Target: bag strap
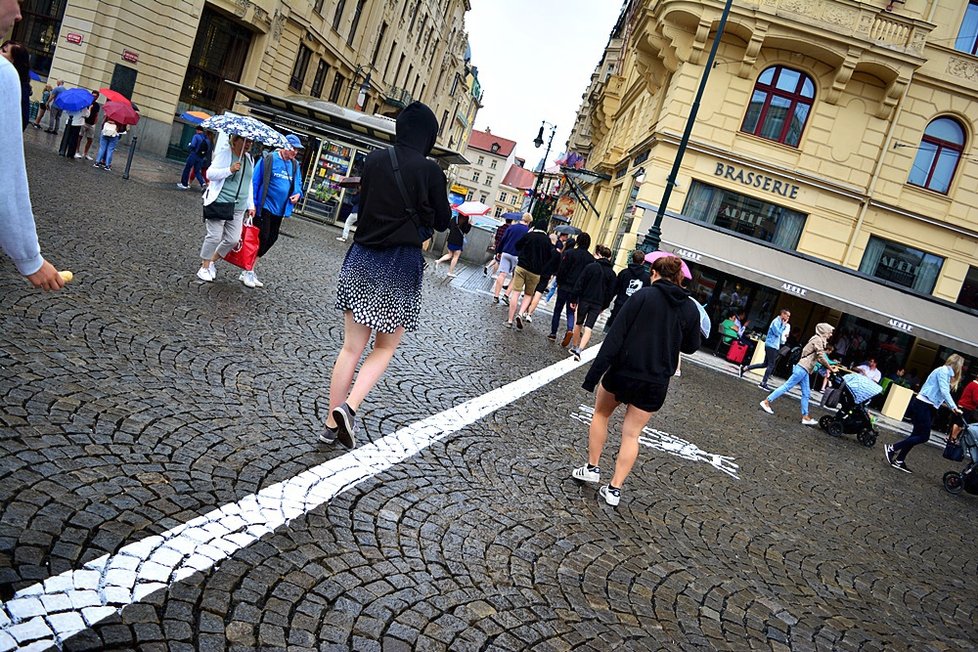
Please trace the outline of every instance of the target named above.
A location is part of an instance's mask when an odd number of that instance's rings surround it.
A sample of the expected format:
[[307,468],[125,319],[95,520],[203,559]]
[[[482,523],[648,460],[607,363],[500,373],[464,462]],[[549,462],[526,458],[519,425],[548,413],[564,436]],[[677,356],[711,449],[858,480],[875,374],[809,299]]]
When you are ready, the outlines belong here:
[[244,176],[245,176],[244,171],[244,166],[242,165],[238,172],[240,174],[238,187],[237,187],[233,201],[235,204],[239,196]]
[[392,164],[395,181],[402,199],[407,209],[408,215],[417,228],[421,228],[420,220],[415,207],[408,194],[407,190],[400,172],[398,160],[393,145],[388,150],[390,160]]
[[261,211],[267,196],[272,173],[273,164],[272,159],[274,152],[270,152],[262,158],[263,172],[261,194],[259,203],[256,206],[256,213]]

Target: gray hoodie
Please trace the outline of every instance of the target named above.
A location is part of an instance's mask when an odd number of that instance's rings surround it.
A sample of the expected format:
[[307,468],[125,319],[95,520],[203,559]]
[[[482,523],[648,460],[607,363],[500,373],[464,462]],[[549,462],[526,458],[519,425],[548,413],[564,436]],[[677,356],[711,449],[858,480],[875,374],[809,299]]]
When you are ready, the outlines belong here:
[[797,363],[804,368],[810,373],[813,371],[815,363],[820,361],[825,362],[822,358],[824,357],[827,344],[834,331],[834,327],[826,323],[820,323],[816,325],[815,333],[806,344],[802,351],[802,356]]

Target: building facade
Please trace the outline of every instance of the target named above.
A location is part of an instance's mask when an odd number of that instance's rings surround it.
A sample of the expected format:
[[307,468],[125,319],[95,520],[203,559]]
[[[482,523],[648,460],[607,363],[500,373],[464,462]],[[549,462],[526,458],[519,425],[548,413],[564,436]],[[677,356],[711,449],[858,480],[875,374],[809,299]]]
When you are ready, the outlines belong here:
[[500,185],[512,160],[516,142],[499,136],[487,129],[484,131],[472,130],[464,155],[470,164],[458,169],[456,183],[467,189],[466,198],[472,201],[478,201],[493,207],[499,192]]
[[470,0],[163,0],[149,4],[124,0],[24,0],[24,20],[15,27],[12,37],[27,44],[32,53],[32,66],[43,76],[66,80],[66,85],[90,88],[111,87],[129,96],[141,108],[140,146],[156,153],[181,152],[189,126],[178,118],[187,109],[216,113],[236,108],[240,96],[222,80],[228,79],[281,96],[307,96],[373,114],[392,115],[415,99],[428,104],[440,119],[439,144],[450,148],[467,141],[474,115],[473,86],[478,83],[468,62],[468,45],[463,23]]
[[[856,1],[848,0],[735,0],[661,227],[662,248],[684,256],[696,269],[691,288],[717,318],[733,309],[744,310],[761,331],[782,304],[791,308],[798,332],[810,333],[816,320],[834,323],[852,358],[873,354],[891,367],[905,364],[924,374],[951,350],[978,356],[978,213],[976,135],[978,128],[978,2],[961,0]],[[570,144],[587,156],[587,167],[612,177],[586,188],[600,211],[576,224],[615,250],[619,266],[653,224],[724,6],[722,0],[633,0],[626,2],[609,40],[609,52],[592,79]]]

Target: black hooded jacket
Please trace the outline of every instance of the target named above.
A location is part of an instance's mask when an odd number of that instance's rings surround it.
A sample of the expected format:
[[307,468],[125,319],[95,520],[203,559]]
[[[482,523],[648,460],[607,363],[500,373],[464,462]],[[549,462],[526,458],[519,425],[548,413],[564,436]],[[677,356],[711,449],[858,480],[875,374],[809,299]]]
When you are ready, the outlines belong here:
[[575,248],[563,254],[556,275],[558,287],[570,290],[574,287],[580,274],[586,266],[595,261],[594,256],[585,249]]
[[680,351],[689,354],[694,353],[701,346],[700,320],[697,308],[681,288],[666,280],[659,280],[650,287],[639,290],[628,299],[609,331],[582,385],[587,391],[593,391],[600,378],[610,369],[618,376],[641,382],[667,385],[677,369]]
[[[448,228],[451,212],[447,197],[446,179],[438,164],[426,158],[434,146],[438,128],[437,119],[429,108],[420,102],[413,102],[397,116],[395,150],[404,184],[422,225],[442,232]],[[386,248],[400,246],[422,246],[417,224],[408,216],[393,174],[393,167],[386,149],[373,151],[366,157],[361,175],[359,215],[354,241],[363,246],[374,248]]]
[[618,274],[616,281],[616,298],[615,305],[619,311],[629,296],[639,290],[650,285],[650,274],[643,264],[630,263],[627,267]]
[[616,276],[611,261],[604,258],[598,258],[583,269],[574,287],[573,293],[579,303],[600,306],[602,310],[608,307],[615,295],[614,291]]

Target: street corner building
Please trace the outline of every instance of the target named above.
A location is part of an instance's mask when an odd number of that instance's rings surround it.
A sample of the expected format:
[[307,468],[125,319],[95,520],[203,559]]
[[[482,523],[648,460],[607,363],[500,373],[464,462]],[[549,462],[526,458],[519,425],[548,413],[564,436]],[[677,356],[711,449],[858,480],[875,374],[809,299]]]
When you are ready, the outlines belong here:
[[[309,122],[340,125],[328,133],[308,129],[302,134],[318,141],[305,149],[306,186],[317,179],[317,196],[333,207],[329,218],[338,219],[344,189],[334,182],[343,176],[355,176],[354,168],[366,151],[384,144],[394,130],[392,118],[412,101],[423,101],[441,118],[438,144],[447,151],[468,141],[477,108],[477,69],[471,66],[464,16],[471,9],[470,0],[159,0],[151,3],[128,0],[23,0],[22,18],[9,37],[25,43],[30,51],[32,68],[45,83],[63,79],[68,87],[113,88],[137,103],[143,119],[134,131],[142,151],[183,160],[195,126],[186,116],[188,111],[216,114],[226,111],[255,112],[245,101],[278,105],[277,117],[299,113]],[[276,125],[289,130],[295,126],[283,120]],[[325,211],[317,206],[309,210],[318,215]],[[384,138],[370,139],[373,130]]]
[[[978,0],[875,0],[734,0],[671,197],[661,220],[661,248],[683,256],[695,272],[689,288],[718,322],[732,309],[745,311],[753,329],[763,330],[780,307],[791,309],[793,333],[807,336],[821,320],[836,325],[837,336],[856,342],[888,372],[902,365],[925,374],[953,351],[964,353],[973,371],[978,350],[978,160],[975,144],[978,116]],[[607,175],[584,188],[599,210],[577,225],[613,248],[619,267],[653,224],[724,10],[724,1],[632,0],[625,3],[584,96],[567,149],[585,158],[587,168]]]

